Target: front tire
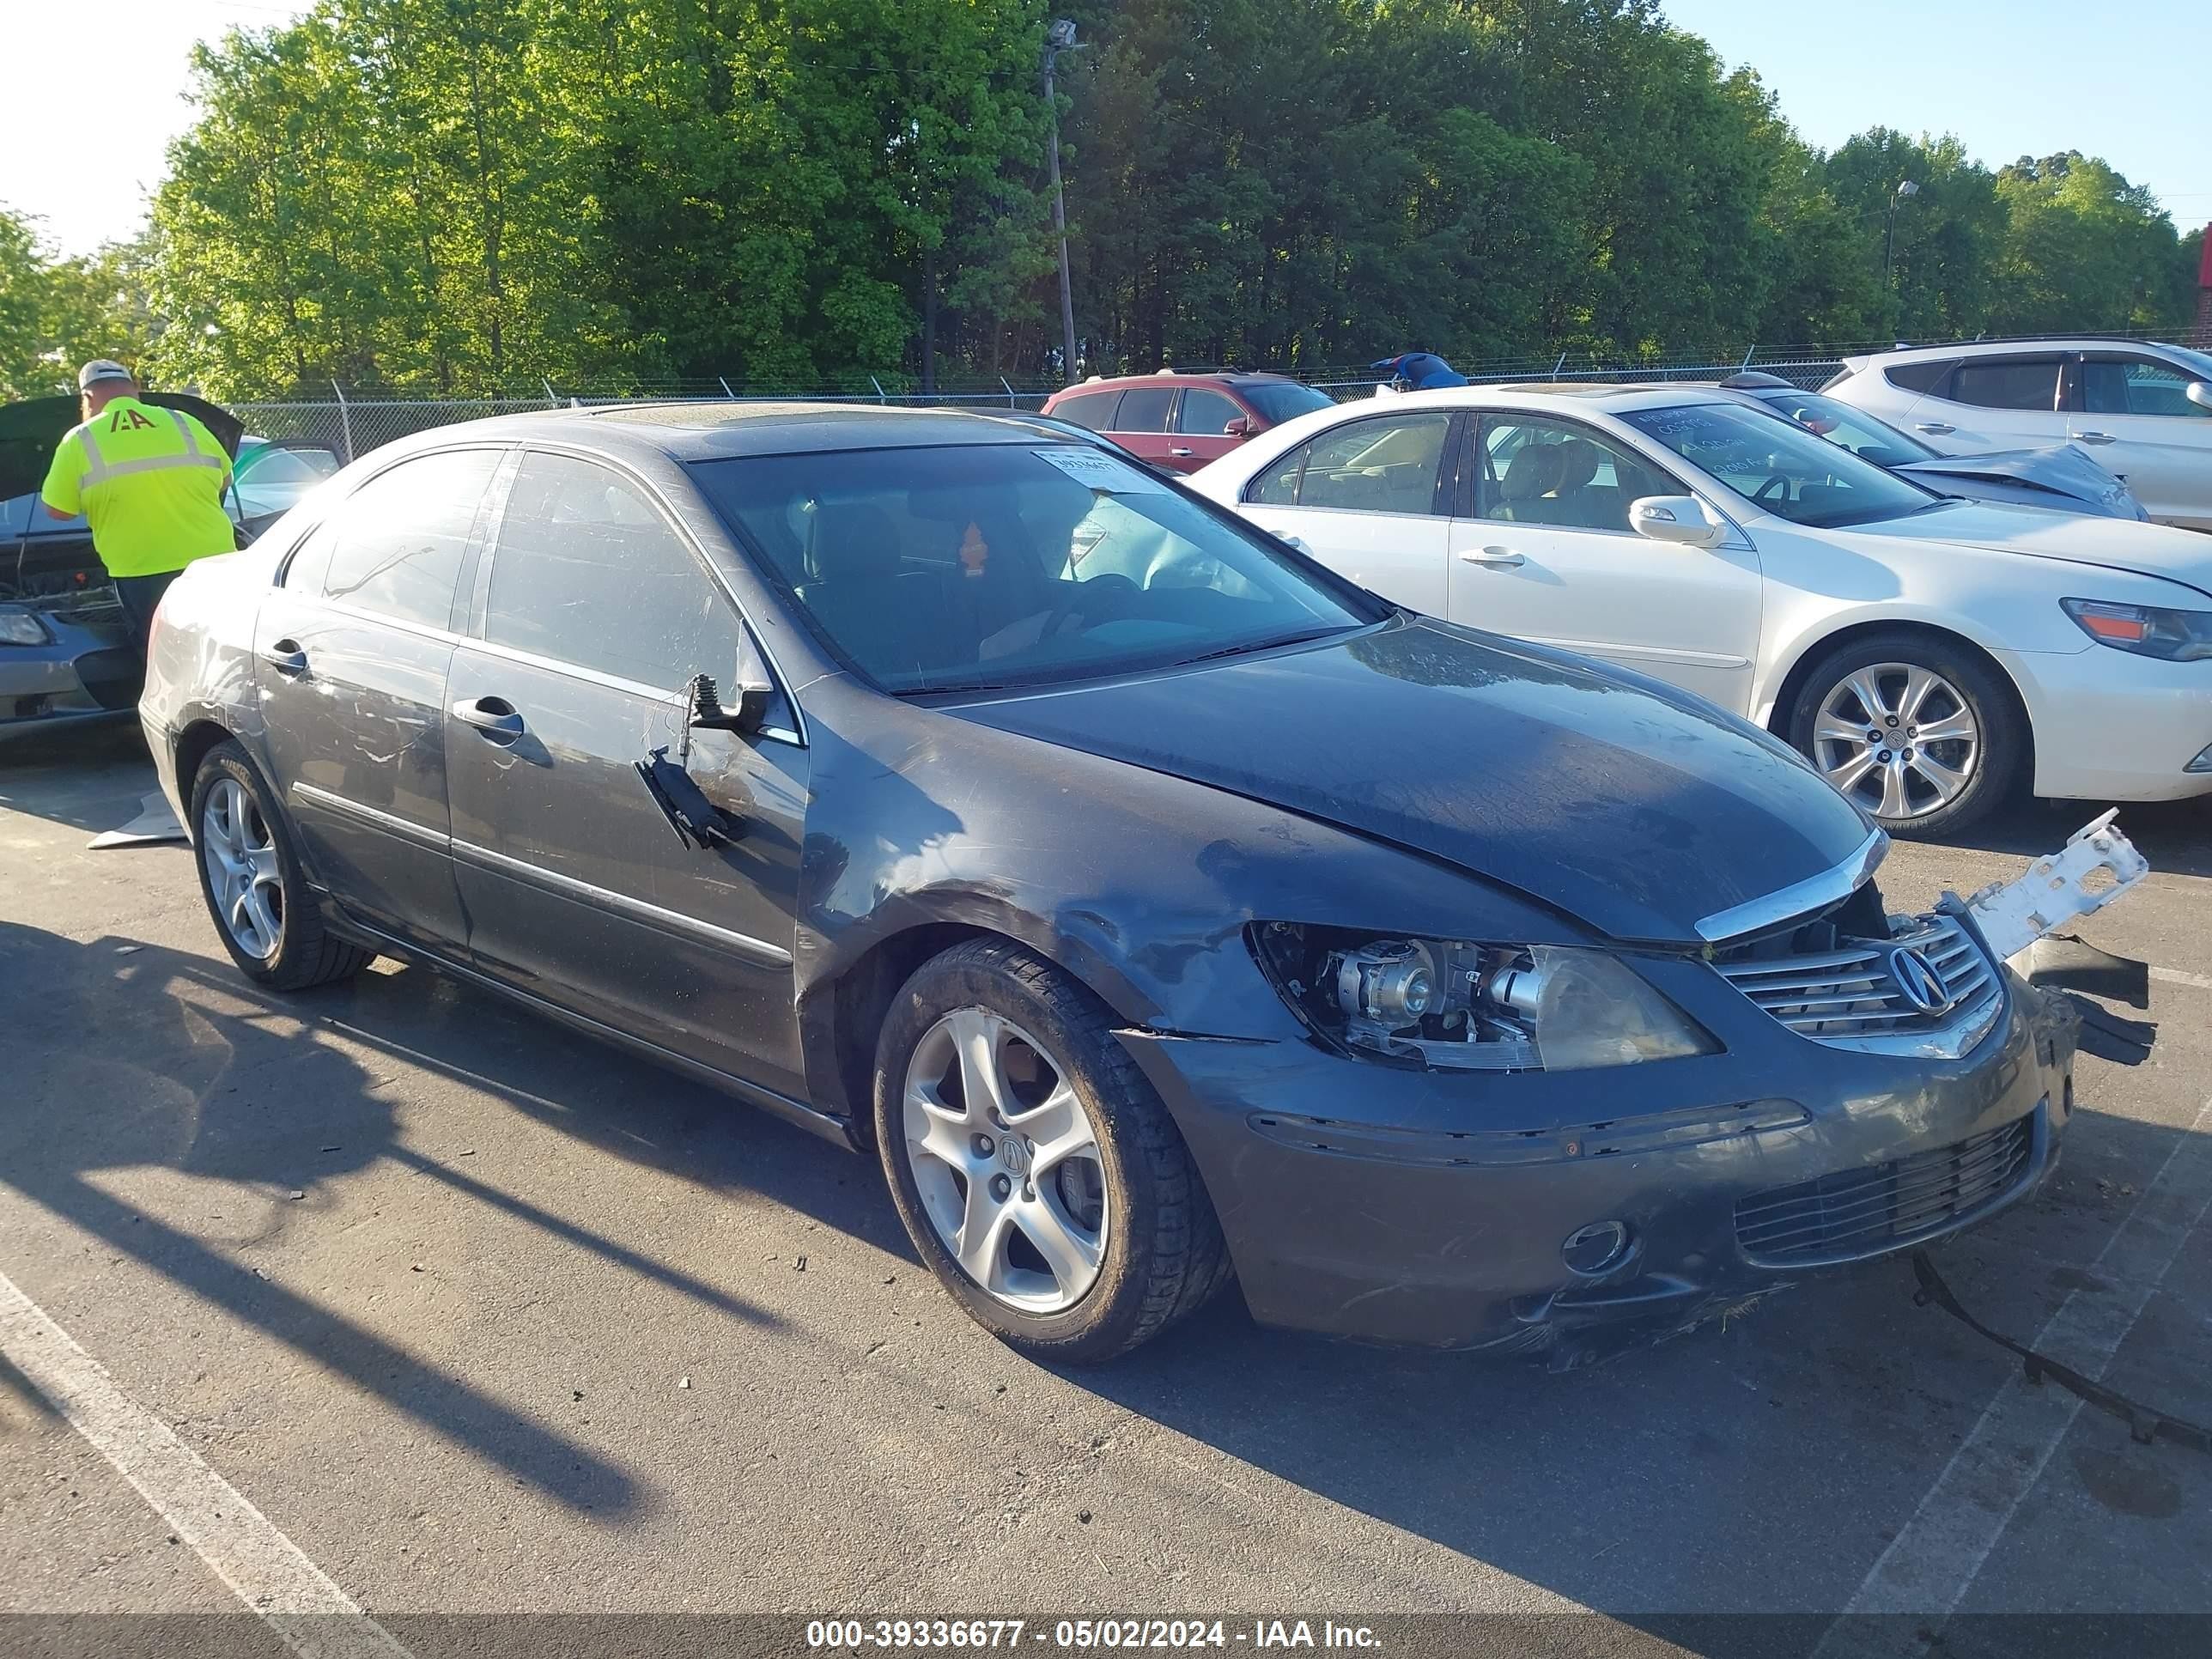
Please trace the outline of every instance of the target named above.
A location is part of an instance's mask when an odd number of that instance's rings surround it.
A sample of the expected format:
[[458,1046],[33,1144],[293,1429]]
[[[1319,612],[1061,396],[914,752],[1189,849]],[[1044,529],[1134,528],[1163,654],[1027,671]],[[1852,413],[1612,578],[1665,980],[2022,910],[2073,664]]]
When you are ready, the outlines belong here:
[[296,991],[349,977],[374,960],[374,954],[327,934],[302,872],[289,824],[240,745],[227,739],[207,753],[193,781],[191,805],[194,849],[203,893],[220,939],[241,972],[258,983],[282,991]]
[[1218,1219],[1164,1103],[1113,1035],[1111,1015],[1095,996],[1048,963],[1006,940],[978,940],[956,946],[923,965],[899,992],[879,1038],[874,1103],[876,1140],[899,1215],[924,1262],[971,1317],[1006,1343],[1037,1358],[1091,1364],[1126,1353],[1202,1304],[1230,1276]]
[[1905,629],[1868,635],[1833,650],[1814,663],[1803,681],[1789,728],[1790,741],[1838,789],[1871,814],[1892,836],[1916,839],[1956,833],[1980,820],[2008,797],[2021,777],[2027,748],[2026,720],[2010,687],[1978,657],[1956,644]]

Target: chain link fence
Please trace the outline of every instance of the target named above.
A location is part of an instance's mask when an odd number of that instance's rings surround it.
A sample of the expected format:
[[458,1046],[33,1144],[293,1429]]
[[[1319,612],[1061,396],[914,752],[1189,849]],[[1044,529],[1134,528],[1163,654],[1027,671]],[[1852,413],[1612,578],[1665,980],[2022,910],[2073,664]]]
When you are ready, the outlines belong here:
[[[1058,383],[970,385],[930,393],[886,388],[880,377],[860,376],[869,389],[856,392],[848,380],[830,386],[762,386],[724,380],[674,383],[640,390],[562,389],[546,383],[539,394],[448,398],[356,395],[333,386],[331,399],[229,404],[251,432],[267,437],[323,443],[348,460],[398,439],[432,428],[491,416],[566,408],[682,401],[776,402],[797,400],[881,405],[1041,410]],[[1837,372],[1844,356],[1885,349],[1892,342],[1790,347],[1753,347],[1738,355],[1704,350],[1625,359],[1584,351],[1489,359],[1458,366],[1474,385],[1555,381],[1709,381],[1753,370],[1778,375],[1806,390],[1817,387]],[[1370,396],[1383,377],[1369,366],[1316,369],[1297,377],[1343,401]],[[1194,365],[1178,364],[1185,374],[1208,372]]]

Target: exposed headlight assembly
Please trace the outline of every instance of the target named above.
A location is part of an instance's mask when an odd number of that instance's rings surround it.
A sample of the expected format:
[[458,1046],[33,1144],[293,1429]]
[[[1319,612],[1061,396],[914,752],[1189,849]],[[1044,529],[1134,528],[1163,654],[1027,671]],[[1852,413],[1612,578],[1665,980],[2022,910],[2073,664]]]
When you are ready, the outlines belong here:
[[1563,947],[1367,935],[1348,931],[1273,921],[1251,930],[1255,953],[1279,990],[1311,1030],[1349,1054],[1438,1068],[1499,1072],[1587,1069],[1717,1052],[1720,1045],[1620,958],[1602,951]]
[[2212,611],[2189,611],[2067,598],[2061,600],[2062,606],[2076,624],[2096,642],[2134,653],[2170,660],[2195,660],[2212,656]]
[[34,614],[27,611],[0,607],[0,644],[23,646],[38,646],[48,643],[50,636],[42,621]]

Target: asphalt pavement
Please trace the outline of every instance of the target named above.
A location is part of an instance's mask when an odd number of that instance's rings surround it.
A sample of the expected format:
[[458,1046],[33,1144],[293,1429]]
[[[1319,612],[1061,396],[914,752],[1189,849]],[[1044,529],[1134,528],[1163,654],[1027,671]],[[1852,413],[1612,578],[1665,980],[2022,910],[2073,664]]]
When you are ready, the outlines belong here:
[[[418,969],[381,963],[349,986],[284,999],[252,988],[221,952],[183,846],[90,852],[88,839],[135,816],[151,772],[130,732],[0,750],[0,1614],[259,1614],[222,1645],[285,1635],[283,1610],[367,1613],[391,1653],[436,1648],[437,1617],[517,1614],[1483,1614],[1574,1634],[1568,1645],[1752,1651],[1762,1641],[1921,1653],[2001,1650],[2013,1631],[1989,1615],[2064,1616],[2077,1651],[2114,1615],[2170,1615],[2201,1652],[2212,1629],[2212,1458],[2021,1380],[2017,1360],[1913,1296],[1902,1261],[1814,1278],[1742,1319],[1565,1377],[1491,1358],[1364,1349],[1255,1328],[1234,1295],[1114,1368],[1060,1374],[1016,1358],[966,1321],[916,1263],[872,1163]],[[2156,873],[2082,933],[2152,963],[2153,1054],[2134,1067],[2085,1056],[2064,1162],[2038,1196],[1936,1255],[1976,1316],[2151,1407],[2212,1425],[2212,806],[2124,810]],[[1899,846],[1881,878],[1894,907],[2015,873],[2092,813],[2075,805],[2023,807],[1970,846]],[[0,1621],[0,1645],[57,1646],[72,1625]]]

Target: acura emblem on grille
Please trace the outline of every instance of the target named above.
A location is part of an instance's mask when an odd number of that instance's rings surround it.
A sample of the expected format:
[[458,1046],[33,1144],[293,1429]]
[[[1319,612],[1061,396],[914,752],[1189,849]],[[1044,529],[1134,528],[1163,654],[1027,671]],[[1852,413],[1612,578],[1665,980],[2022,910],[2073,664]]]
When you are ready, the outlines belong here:
[[1923,1013],[1932,1015],[1941,1013],[1950,1006],[1954,998],[1943,977],[1927,956],[1918,949],[1899,948],[1890,951],[1887,963],[1893,978],[1905,999]]

